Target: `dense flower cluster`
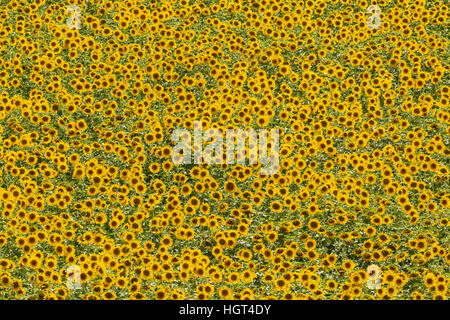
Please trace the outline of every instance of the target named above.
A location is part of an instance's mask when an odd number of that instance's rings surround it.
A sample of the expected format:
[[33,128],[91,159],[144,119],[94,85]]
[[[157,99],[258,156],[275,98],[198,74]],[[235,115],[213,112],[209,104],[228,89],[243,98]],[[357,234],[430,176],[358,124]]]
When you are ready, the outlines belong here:
[[[7,0],[0,6],[0,299],[449,299],[449,228],[450,208],[449,156],[450,110],[448,31],[449,5],[444,1],[406,0],[326,0],[165,0],[83,1]],[[280,129],[279,171],[272,175],[259,175],[260,164],[174,164],[171,155],[174,145],[170,133],[179,128],[191,130],[197,120],[206,128]],[[380,28],[367,28],[368,5],[380,6]],[[367,287],[368,265],[380,266],[380,285],[376,288]],[[79,280],[80,286],[67,286],[67,282]],[[80,11],[66,10],[72,4]]]

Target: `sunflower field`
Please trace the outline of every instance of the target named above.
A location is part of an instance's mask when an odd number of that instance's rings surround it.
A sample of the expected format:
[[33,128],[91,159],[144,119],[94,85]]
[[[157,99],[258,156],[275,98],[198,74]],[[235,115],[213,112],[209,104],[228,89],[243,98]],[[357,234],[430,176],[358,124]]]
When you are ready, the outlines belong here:
[[[0,0],[0,299],[108,299],[172,299],[291,299],[356,300],[379,299],[450,299],[450,258],[450,129],[449,2],[434,0],[116,0]],[[272,176],[260,173],[261,163],[200,163],[174,164],[172,132],[178,128],[194,132],[194,122],[200,122],[205,129],[279,129],[279,166]]]

